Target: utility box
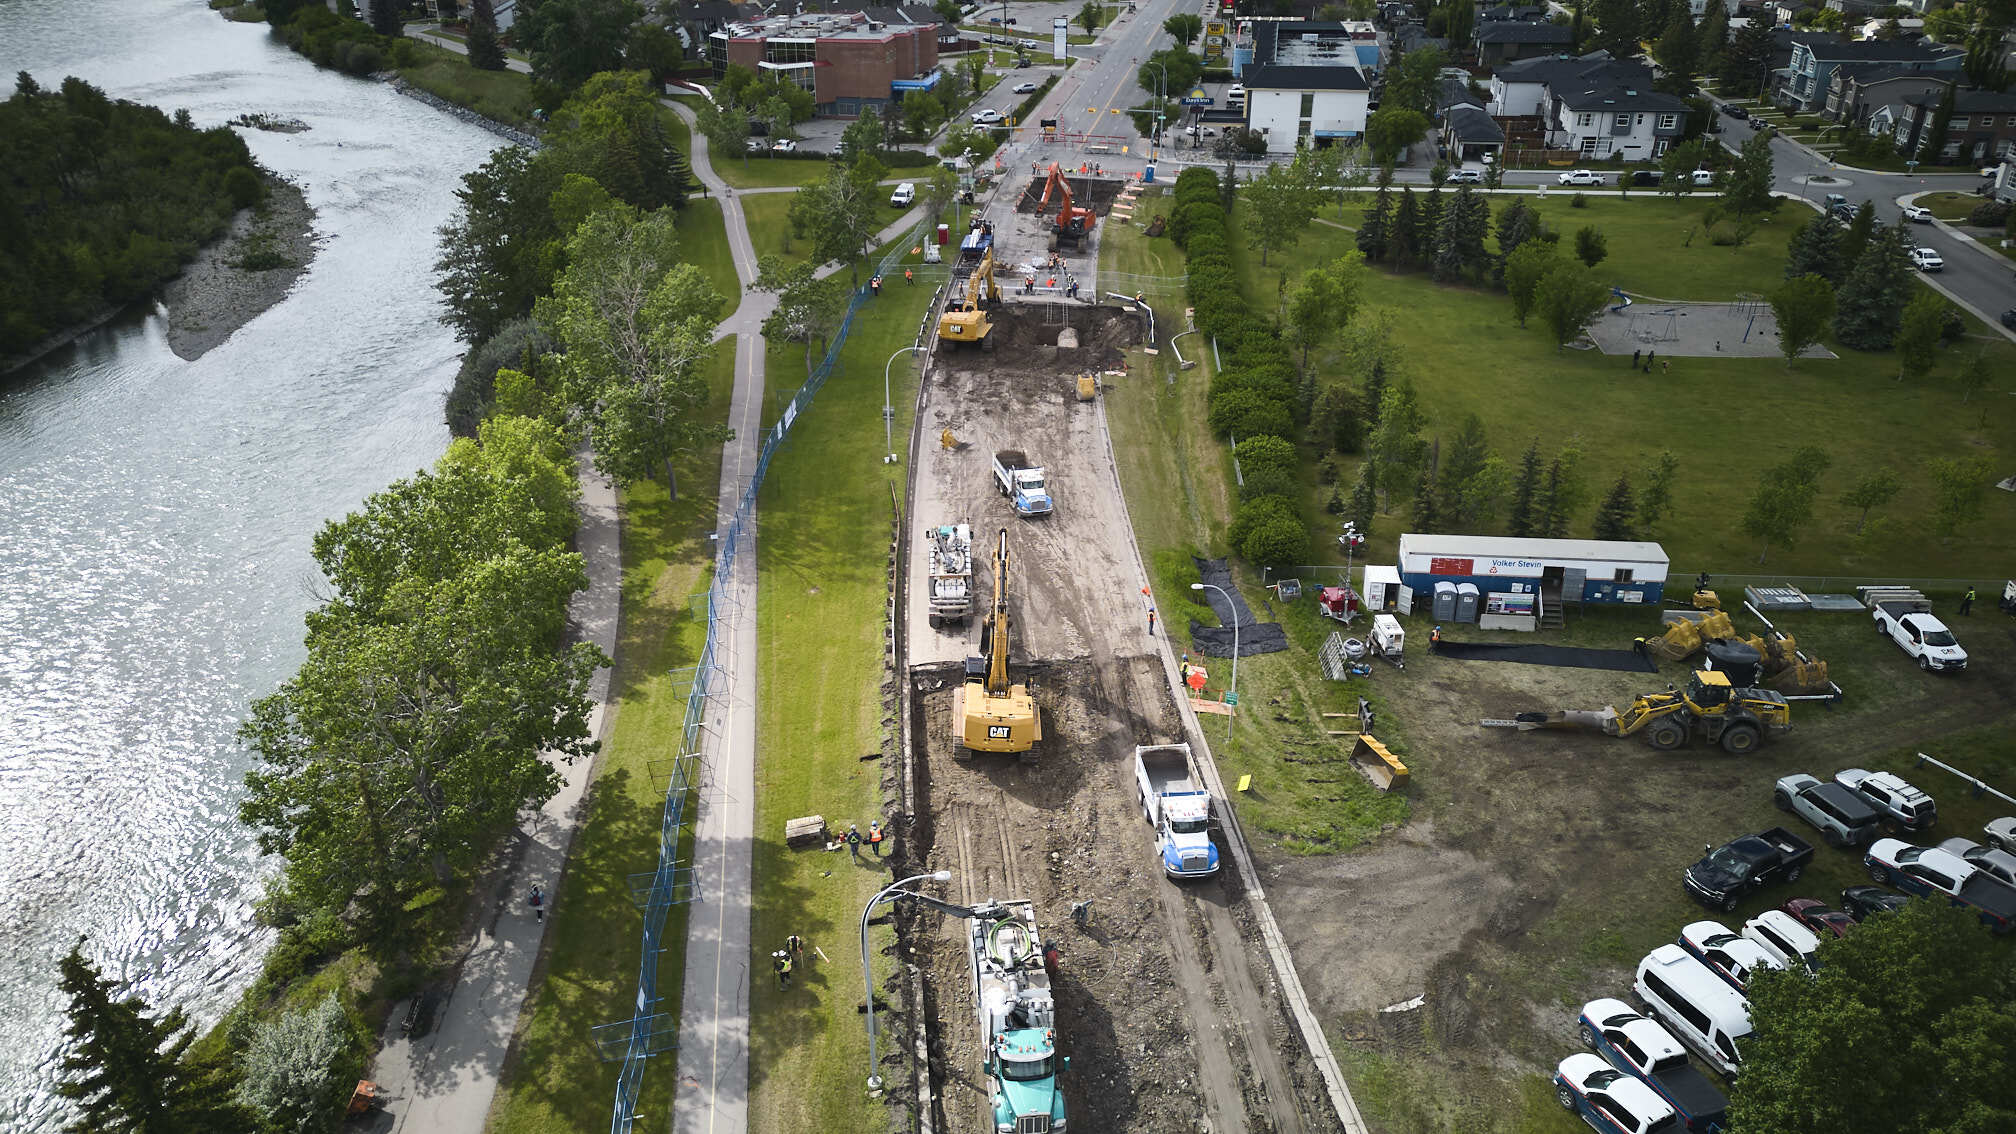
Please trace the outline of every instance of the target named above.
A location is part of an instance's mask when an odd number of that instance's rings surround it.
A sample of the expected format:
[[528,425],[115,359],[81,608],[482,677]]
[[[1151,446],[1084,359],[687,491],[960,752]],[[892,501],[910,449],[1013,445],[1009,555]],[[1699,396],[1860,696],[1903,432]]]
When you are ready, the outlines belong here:
[[1457,596],[1455,622],[1467,624],[1475,623],[1479,617],[1481,605],[1481,591],[1475,584],[1466,582],[1456,585]]
[[1456,621],[1457,607],[1457,590],[1455,582],[1439,581],[1434,584],[1432,595],[1431,618],[1437,623],[1451,623]]

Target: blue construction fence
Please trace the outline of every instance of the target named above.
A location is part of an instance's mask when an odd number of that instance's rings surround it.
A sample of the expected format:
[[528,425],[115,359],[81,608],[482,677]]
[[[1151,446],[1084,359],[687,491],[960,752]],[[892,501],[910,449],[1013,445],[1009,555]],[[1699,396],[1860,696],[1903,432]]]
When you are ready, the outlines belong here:
[[[662,1003],[657,966],[662,934],[671,909],[692,899],[695,883],[692,867],[680,861],[679,847],[700,778],[702,721],[709,700],[727,695],[728,671],[720,664],[723,630],[733,606],[730,590],[738,558],[752,532],[755,503],[771,460],[833,372],[859,309],[872,297],[866,287],[856,288],[846,313],[823,358],[762,440],[756,467],[728,522],[717,531],[717,559],[709,591],[700,600],[707,619],[706,638],[697,662],[674,676],[689,681],[679,752],[669,772],[662,815],[656,871],[631,879],[631,893],[643,913],[641,952],[633,1019],[595,1027],[594,1040],[606,1061],[622,1060],[612,1109],[611,1134],[628,1134],[635,1120],[645,1061],[675,1046],[677,1019],[656,1010]],[[888,277],[901,258],[930,233],[933,219],[928,217],[887,252],[872,274]]]

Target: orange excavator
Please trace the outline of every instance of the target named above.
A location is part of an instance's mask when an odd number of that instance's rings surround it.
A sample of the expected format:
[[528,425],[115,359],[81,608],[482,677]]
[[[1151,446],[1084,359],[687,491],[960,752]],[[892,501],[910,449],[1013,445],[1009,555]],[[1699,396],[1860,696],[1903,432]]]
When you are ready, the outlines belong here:
[[1096,220],[1093,210],[1075,207],[1068,181],[1059,163],[1053,162],[1048,170],[1043,194],[1036,211],[1039,216],[1045,215],[1054,193],[1060,196],[1060,206],[1049,247],[1053,251],[1066,244],[1075,248],[1094,227]]

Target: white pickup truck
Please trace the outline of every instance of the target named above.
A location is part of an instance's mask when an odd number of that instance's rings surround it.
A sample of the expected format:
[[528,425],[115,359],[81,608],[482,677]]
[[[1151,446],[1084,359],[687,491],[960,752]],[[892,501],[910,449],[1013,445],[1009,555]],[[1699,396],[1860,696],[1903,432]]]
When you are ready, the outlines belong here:
[[1196,773],[1190,748],[1186,743],[1136,747],[1137,785],[1144,817],[1156,832],[1157,851],[1165,873],[1172,879],[1204,878],[1216,873],[1219,868],[1219,852],[1210,835],[1212,800]]
[[1004,450],[995,452],[992,466],[998,489],[1003,496],[1010,498],[1018,515],[1025,517],[1048,515],[1053,509],[1052,499],[1047,489],[1044,469],[1040,466],[1031,465],[1025,453],[1018,450]]
[[1929,604],[1910,600],[1875,602],[1872,616],[1878,633],[1887,636],[1925,671],[1958,671],[1967,668],[1968,656],[1950,630],[1929,612]]

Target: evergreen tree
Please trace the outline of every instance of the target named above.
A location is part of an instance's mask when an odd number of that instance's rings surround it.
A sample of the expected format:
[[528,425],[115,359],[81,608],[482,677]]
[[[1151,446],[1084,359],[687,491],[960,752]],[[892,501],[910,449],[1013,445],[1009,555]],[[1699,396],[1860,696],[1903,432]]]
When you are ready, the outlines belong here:
[[1483,469],[1490,455],[1483,420],[1474,413],[1466,417],[1438,473],[1438,483],[1441,496],[1437,511],[1446,524],[1468,526],[1479,518],[1472,514],[1467,497],[1471,483]]
[[1376,514],[1378,470],[1375,460],[1369,458],[1361,463],[1359,475],[1353,486],[1345,515],[1356,525],[1358,533],[1369,539],[1372,529],[1372,523]]
[[1956,84],[1948,81],[1917,155],[1917,160],[1923,165],[1941,164],[1947,144],[1951,122],[1956,106]]
[[505,71],[507,64],[506,56],[497,39],[493,4],[491,0],[473,0],[466,42],[470,64],[479,69],[494,71]]
[[2007,89],[2009,78],[2006,58],[2007,52],[2003,47],[2004,29],[1993,24],[1984,24],[1976,29],[1969,38],[1967,52],[1963,64],[1963,70],[1972,87],[1999,92]]
[[1431,264],[1431,278],[1437,282],[1447,282],[1460,278],[1463,273],[1463,256],[1456,239],[1455,226],[1451,224],[1443,224],[1437,234],[1434,254]]
[[1515,485],[1509,520],[1509,533],[1516,537],[1526,537],[1539,534],[1540,518],[1536,513],[1540,493],[1541,469],[1537,438],[1523,456]]
[[1492,262],[1486,243],[1490,237],[1492,221],[1489,202],[1465,185],[1457,191],[1451,206],[1451,239],[1463,268],[1481,278]]
[[1628,474],[1624,472],[1618,479],[1598,509],[1593,526],[1594,539],[1612,541],[1630,541],[1636,539],[1633,524],[1635,502]]
[[1537,212],[1527,205],[1523,198],[1515,198],[1499,212],[1497,223],[1497,236],[1500,258],[1509,258],[1523,243],[1536,237],[1538,233],[1539,218]]
[[1762,95],[1768,76],[1774,49],[1773,30],[1768,21],[1754,19],[1732,36],[1721,51],[1716,74],[1730,94]]
[[1923,375],[1933,367],[1943,328],[1953,309],[1942,296],[1926,288],[1908,303],[1901,316],[1894,343],[1899,359],[1899,381],[1908,376],[1915,377]]
[[[1664,85],[1682,94],[1691,92],[1700,57],[1699,45],[1692,16],[1686,4],[1676,5],[1655,47],[1655,55],[1664,72]],[[1711,4],[1719,5],[1720,0],[1710,0]]]
[[1392,240],[1395,221],[1394,213],[1395,205],[1389,182],[1384,177],[1371,208],[1367,210],[1355,238],[1356,246],[1369,262],[1376,263],[1386,261]]
[[1389,240],[1392,264],[1397,268],[1409,268],[1418,264],[1426,248],[1421,242],[1421,221],[1420,208],[1410,187],[1403,187],[1395,215]]
[[1567,520],[1560,496],[1563,466],[1558,456],[1548,466],[1532,508],[1532,535],[1544,538],[1565,538],[1567,529]]
[[1837,267],[1843,279],[1856,268],[1876,227],[1876,222],[1873,203],[1865,200],[1857,209],[1848,227],[1838,240]]
[[1571,25],[1571,38],[1570,53],[1578,56],[1584,52],[1584,45],[1588,42],[1590,31],[1583,1],[1579,0],[1574,7]]
[[1912,288],[1912,270],[1906,250],[1906,238],[1901,225],[1881,227],[1872,237],[1839,293],[1834,324],[1835,337],[1844,345],[1860,350],[1885,350],[1891,346]]
[[75,1103],[82,1117],[65,1129],[70,1134],[229,1134],[252,1131],[255,1123],[230,1100],[229,1087],[218,1076],[187,1061],[187,1050],[196,1037],[179,1008],[155,1019],[140,998],[123,996],[120,983],[108,979],[81,953],[82,940],[62,962],[60,987],[70,1000],[68,1035],[72,1045],[61,1061],[64,1075],[57,1094]]
[[1439,510],[1436,470],[1432,461],[1423,462],[1416,484],[1411,521],[1411,530],[1424,534],[1442,531],[1443,518]]
[[1649,531],[1655,527],[1671,506],[1673,481],[1678,469],[1678,458],[1671,451],[1662,451],[1645,470],[1643,487],[1638,493],[1638,523],[1641,530]]
[[1797,232],[1788,247],[1785,277],[1788,281],[1805,275],[1816,275],[1837,286],[1841,283],[1842,272],[1839,257],[1840,229],[1834,219],[1823,214],[1816,216]]
[[370,23],[374,31],[381,35],[396,38],[402,36],[404,19],[402,8],[403,0],[370,0]]
[[1592,41],[1595,47],[1608,51],[1618,59],[1633,59],[1640,53],[1641,27],[1641,11],[1636,0],[1594,0],[1593,12],[1596,28]]
[[1427,262],[1439,244],[1447,198],[1439,188],[1431,188],[1420,200],[1417,240],[1416,246],[1422,259]]
[[1384,403],[1388,382],[1385,360],[1381,357],[1373,360],[1366,373],[1361,400],[1364,408],[1366,433],[1376,429]]
[[1583,227],[1577,231],[1575,239],[1575,254],[1586,266],[1593,268],[1607,257],[1607,240],[1601,231],[1591,224]]
[[1697,72],[1705,74],[1719,74],[1721,56],[1727,43],[1729,30],[1727,7],[1718,0],[1710,0],[1700,23],[1695,30],[1697,46]]

